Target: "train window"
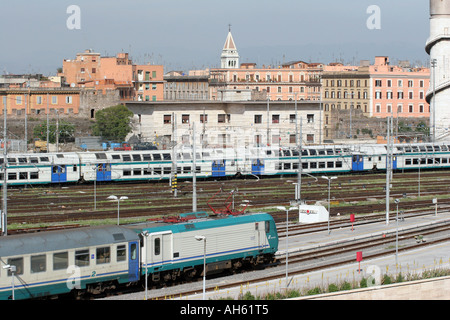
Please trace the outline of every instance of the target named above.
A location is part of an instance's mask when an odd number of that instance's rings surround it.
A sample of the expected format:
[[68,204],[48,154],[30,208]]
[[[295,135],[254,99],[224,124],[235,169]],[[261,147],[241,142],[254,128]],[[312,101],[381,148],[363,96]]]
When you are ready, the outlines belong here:
[[308,163],[306,162],[304,163],[302,163],[302,168],[304,169],[308,169]]
[[38,158],[36,157],[30,157],[30,163],[38,163]]
[[4,159],[2,158],[0,158],[0,164],[3,164],[4,163]]
[[118,154],[113,154],[112,157],[112,159],[116,160],[120,160],[120,155]]
[[319,155],[325,155],[325,150],[321,149],[319,149]]
[[64,158],[64,154],[56,154],[56,157],[59,158]]
[[427,163],[428,164],[434,164],[434,159],[426,159],[428,160]]
[[169,167],[164,167],[163,172],[165,174],[171,174],[171,168]]
[[418,147],[416,146],[412,146],[413,153],[414,152],[418,152]]
[[152,159],[151,160],[151,155],[149,154],[143,154],[142,157],[143,155],[143,160],[146,161],[151,161]]
[[270,150],[266,150],[266,155],[270,156],[272,153],[272,151]]
[[110,247],[101,247],[96,249],[96,264],[103,264],[110,263]]
[[308,155],[308,150],[302,150],[302,156],[308,156],[309,154]]
[[124,155],[126,154],[122,155],[122,160],[124,161],[128,161],[126,162],[131,161],[131,156],[129,155]]
[[107,157],[105,153],[95,153],[96,159],[107,159]]
[[317,155],[317,151],[314,149],[310,149],[309,151],[310,155]]
[[163,155],[163,159],[166,160],[171,160],[171,156],[170,153],[164,153]]
[[35,180],[39,179],[39,173],[37,172],[30,172],[30,180]]
[[442,158],[442,162],[443,164],[447,164],[448,163],[448,159],[446,158]]
[[325,162],[319,162],[319,168],[325,168]]
[[336,168],[342,168],[342,161],[336,161]]
[[31,267],[30,271],[32,272],[30,273],[36,273],[45,272],[46,270],[46,255],[37,255],[35,256],[31,256],[30,261]]
[[341,154],[342,150],[340,148],[336,148],[338,149],[335,149],[335,153],[337,154]]
[[19,180],[27,180],[28,178],[28,173],[26,172],[19,172]]
[[133,169],[133,175],[135,176],[143,174],[142,173],[141,169],[135,169],[137,168]]
[[183,173],[190,173],[191,171],[191,167],[183,167]]
[[79,267],[82,267],[89,266],[89,249],[82,249],[84,250],[79,250],[75,251],[75,265]]
[[8,180],[17,180],[17,173],[14,172],[10,173],[12,172],[8,172]]
[[440,146],[434,146],[434,151],[439,151],[437,152],[441,151],[440,148]]
[[73,172],[77,172],[77,165],[73,165]]
[[405,152],[409,153],[410,151],[411,153],[411,148],[410,147],[406,147],[405,150]]
[[419,150],[422,152],[425,152],[426,150],[424,146],[419,146]]
[[155,238],[154,241],[154,255],[158,255],[160,254],[161,246],[161,242],[160,238]]
[[155,161],[157,160],[161,160],[161,154],[159,154],[155,153],[154,155],[153,153],[153,157]]
[[7,158],[9,164],[10,163],[16,163],[16,161],[17,163],[16,158]]
[[18,158],[19,163],[27,163],[27,159],[25,158]]
[[136,243],[132,243],[130,247],[130,259],[132,260],[136,260],[137,258],[137,245]]
[[161,168],[154,168],[154,174],[157,175],[161,175],[161,171],[162,173]]
[[283,153],[285,157],[287,157],[291,156],[290,151],[291,150],[283,150]]
[[183,153],[183,158],[186,160],[190,160],[191,158],[191,154],[189,153]]
[[133,161],[141,161],[141,155],[139,154],[134,154],[132,155]]
[[124,169],[123,171],[123,175],[126,176],[131,176],[131,170],[127,169]]
[[292,165],[292,169],[298,169],[299,165],[298,167],[298,163],[293,163]]
[[265,232],[268,233],[270,232],[270,221],[265,221]]
[[311,162],[310,165],[310,169],[316,169],[317,167],[317,163],[315,162]]
[[326,149],[327,156],[328,155],[334,155],[334,153],[333,149]]
[[68,252],[61,252],[57,253],[54,253],[53,256],[53,270],[58,270],[67,269],[68,265]]
[[280,163],[275,163],[275,170],[282,170],[282,164]]
[[202,152],[202,154],[203,158],[208,157],[210,157],[210,153],[208,152]]
[[448,151],[448,149],[446,145],[442,145],[441,147],[441,151]]
[[405,159],[405,165],[411,165],[412,163],[411,159]]
[[284,163],[284,170],[288,170],[291,169],[291,163]]
[[126,246],[124,245],[118,245],[116,250],[117,262],[124,261],[126,261]]
[[327,162],[327,168],[334,168],[334,162],[330,161],[332,162]]
[[196,173],[201,173],[201,167],[200,166],[196,166]]
[[433,148],[433,146],[429,145],[426,146],[427,151],[431,152],[434,151]]
[[[7,260],[7,264],[16,267],[15,275],[22,275],[23,273],[23,262],[24,262],[22,257],[18,258],[11,258]],[[9,268],[8,272],[8,276],[12,276],[11,270]]]
[[152,169],[150,168],[144,168],[143,171],[143,175],[151,175],[152,173]]
[[299,156],[299,152],[296,150],[292,150],[292,156],[296,157]]

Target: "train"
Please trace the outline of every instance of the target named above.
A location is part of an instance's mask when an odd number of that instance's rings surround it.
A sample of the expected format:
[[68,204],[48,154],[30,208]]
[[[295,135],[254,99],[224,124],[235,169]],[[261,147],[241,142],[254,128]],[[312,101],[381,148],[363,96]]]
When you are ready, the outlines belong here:
[[[191,179],[194,172],[198,178],[216,178],[243,175],[269,176],[274,175],[286,175],[298,173],[300,164],[304,173],[313,174],[364,172],[387,170],[387,147],[382,144],[355,144],[353,145],[322,145],[302,147],[301,156],[298,148],[290,148],[278,146],[231,148],[202,148],[195,151],[195,167],[193,148],[179,148],[175,150],[142,150],[85,152],[9,154],[6,160],[0,155],[0,165],[6,168],[8,185],[44,184],[61,183],[146,181],[171,179],[176,175],[177,179]],[[433,143],[394,144],[392,150],[392,170],[441,169],[450,168],[450,142]],[[4,181],[4,170],[0,171],[0,181]]]
[[234,271],[243,268],[263,267],[275,261],[274,256],[278,249],[278,235],[273,217],[266,213],[257,213],[234,216],[228,215],[212,216],[203,211],[179,215],[180,221],[173,223],[154,221],[130,225],[89,227],[9,236],[0,238],[0,300],[38,299],[59,297],[62,295],[76,298],[96,296],[123,286],[144,285],[146,280],[151,285],[162,284],[179,279],[188,280],[203,275],[205,262],[207,275],[227,270]]

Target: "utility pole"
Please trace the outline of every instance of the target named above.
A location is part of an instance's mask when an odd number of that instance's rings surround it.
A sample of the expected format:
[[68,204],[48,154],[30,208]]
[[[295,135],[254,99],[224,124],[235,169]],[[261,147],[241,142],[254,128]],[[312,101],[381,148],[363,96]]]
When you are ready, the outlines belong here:
[[8,99],[6,99],[6,103],[4,105],[4,125],[3,152],[4,156],[3,169],[4,167],[3,174],[3,187],[2,185],[3,191],[3,209],[1,215],[1,222],[2,234],[3,236],[7,236],[7,168],[8,164],[7,159],[7,103]]
[[196,183],[196,139],[195,122],[193,122],[193,195],[192,202],[193,212],[196,212],[197,210],[197,202]]

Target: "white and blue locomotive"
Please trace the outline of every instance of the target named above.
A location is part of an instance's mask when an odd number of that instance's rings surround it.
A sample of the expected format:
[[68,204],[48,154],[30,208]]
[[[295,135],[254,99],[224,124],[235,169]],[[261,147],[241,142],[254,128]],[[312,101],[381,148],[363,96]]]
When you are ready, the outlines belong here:
[[[196,150],[196,163],[194,168],[192,148],[178,149],[175,153],[169,150],[78,152],[39,154],[10,154],[7,158],[7,185],[39,184],[104,181],[142,181],[170,179],[176,170],[177,178],[192,178],[194,169],[198,178],[213,178],[249,174],[261,176],[297,174],[301,162],[303,172],[311,174],[361,172],[373,170],[386,170],[386,145],[378,144],[366,145],[333,145],[307,146],[303,147],[300,161],[298,149],[278,147],[244,148],[217,148]],[[393,150],[393,169],[398,170],[450,168],[450,142],[433,143],[395,144]],[[0,170],[0,181],[4,181],[4,170]],[[0,163],[4,168],[5,160],[0,155]]]
[[[149,282],[159,283],[180,278],[188,279],[200,275],[203,271],[203,260],[205,256],[207,274],[228,269],[236,269],[244,265],[254,266],[273,261],[278,247],[278,237],[275,224],[271,215],[263,213],[233,216],[208,217],[205,212],[188,214],[193,218],[182,223],[151,222],[126,226],[108,226],[8,236],[0,238],[0,300],[17,299],[29,299],[53,296],[70,293],[77,295],[85,293],[99,294],[122,285],[138,284],[144,282],[146,273]],[[200,235],[205,243],[197,241]]]

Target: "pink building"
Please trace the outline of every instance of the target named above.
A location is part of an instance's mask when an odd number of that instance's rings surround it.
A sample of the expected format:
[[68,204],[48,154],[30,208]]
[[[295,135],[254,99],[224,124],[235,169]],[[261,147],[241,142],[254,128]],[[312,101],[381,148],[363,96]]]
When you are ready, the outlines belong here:
[[377,117],[385,117],[391,115],[395,117],[430,117],[430,107],[424,98],[430,86],[430,69],[421,67],[411,68],[407,62],[400,62],[398,66],[390,66],[388,57],[380,56],[375,58],[375,63],[370,68],[370,77],[372,93],[372,116]]

